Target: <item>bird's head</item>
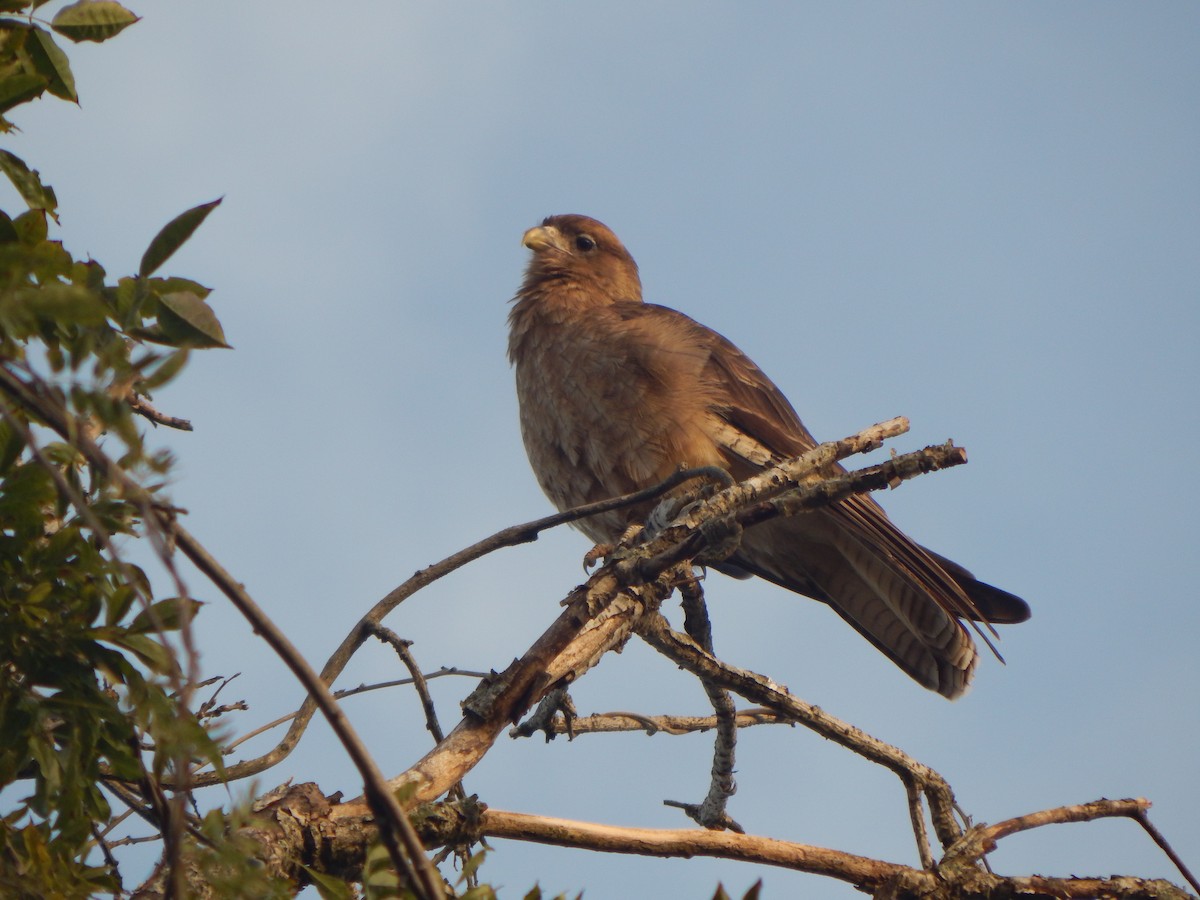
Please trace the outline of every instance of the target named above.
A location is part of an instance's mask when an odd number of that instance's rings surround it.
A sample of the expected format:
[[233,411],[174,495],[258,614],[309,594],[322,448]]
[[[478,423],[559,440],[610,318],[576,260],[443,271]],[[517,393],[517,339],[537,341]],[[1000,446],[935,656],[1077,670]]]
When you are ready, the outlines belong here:
[[641,285],[636,263],[613,232],[597,220],[581,215],[559,215],[546,218],[541,224],[524,232],[522,243],[533,252],[521,293],[550,281],[571,281],[597,302],[641,301]]

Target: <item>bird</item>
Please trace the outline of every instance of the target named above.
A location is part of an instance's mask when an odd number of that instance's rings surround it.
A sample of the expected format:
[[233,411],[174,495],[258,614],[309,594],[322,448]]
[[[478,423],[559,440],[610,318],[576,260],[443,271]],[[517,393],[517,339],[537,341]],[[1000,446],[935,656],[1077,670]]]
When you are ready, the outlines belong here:
[[[782,391],[734,343],[679,311],[643,301],[638,264],[611,229],[591,217],[571,214],[551,216],[524,232],[521,243],[533,252],[509,313],[508,357],[514,368],[522,438],[534,475],[546,495],[560,511],[653,486],[683,467],[719,466],[738,481],[818,445]],[[828,605],[917,683],[952,700],[964,694],[972,679],[979,653],[963,619],[992,625],[1025,622],[1031,610],[1023,599],[977,579],[965,568],[915,542],[894,525],[875,499],[855,495],[834,505],[796,516],[769,520],[746,529],[735,552],[713,568],[739,578],[758,577]],[[599,514],[575,523],[596,545],[611,544],[651,511],[646,505]]]

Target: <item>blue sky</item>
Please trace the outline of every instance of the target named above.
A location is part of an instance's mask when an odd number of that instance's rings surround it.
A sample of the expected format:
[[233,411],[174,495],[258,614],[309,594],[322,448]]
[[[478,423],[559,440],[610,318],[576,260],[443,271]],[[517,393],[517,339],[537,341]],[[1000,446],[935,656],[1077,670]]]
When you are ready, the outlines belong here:
[[[835,438],[900,413],[914,423],[900,450],[953,438],[969,450],[971,465],[911,483],[880,500],[911,535],[1031,602],[1034,619],[1002,634],[1007,667],[985,658],[969,696],[952,704],[917,687],[827,610],[768,585],[709,579],[717,652],[909,751],[948,777],[964,809],[983,822],[1103,796],[1149,796],[1153,819],[1193,867],[1200,865],[1200,676],[1194,511],[1200,496],[1187,456],[1197,443],[1200,234],[1199,10],[1194,4],[707,3],[329,4],[207,1],[134,7],[144,20],[107,45],[70,48],[83,106],[46,101],[13,116],[24,131],[3,143],[42,172],[60,195],[63,242],[126,274],[160,226],[183,209],[223,194],[225,202],[167,268],[207,283],[234,351],[199,354],[183,379],[155,398],[165,411],[194,420],[196,433],[157,435],[180,456],[174,493],[191,526],[318,665],[367,606],[417,569],[503,526],[548,512],[522,453],[504,319],[527,257],[519,235],[549,213],[584,212],[610,224],[640,263],[647,300],[679,308],[734,340],[783,388],[817,437]],[[466,784],[494,807],[623,825],[683,827],[662,799],[699,800],[708,786],[709,739],[623,735],[544,743],[502,741]],[[763,728],[741,733],[733,814],[750,832],[915,863],[901,786],[888,775],[797,729]],[[389,620],[426,667],[501,668],[539,635],[580,575],[584,537],[565,531],[476,564],[414,598]],[[807,876],[727,862],[639,860],[499,842],[481,873],[518,897],[533,883],[599,898],[657,893],[707,897],[718,880],[739,893],[762,876],[769,896],[857,897],[851,889]],[[1130,822],[1053,827],[1006,840],[991,861],[1000,873],[1176,875],[1167,861]],[[238,731],[295,708],[301,692],[217,595],[198,622],[206,671],[245,674],[226,692],[252,703]],[[704,713],[700,688],[634,643],[575,686],[580,712]],[[414,697],[396,692],[346,704],[386,773],[399,772],[428,746]],[[321,726],[260,787],[294,778],[357,794],[354,772]],[[390,653],[370,648],[339,685],[398,677]],[[444,678],[435,685],[445,725],[471,684]]]

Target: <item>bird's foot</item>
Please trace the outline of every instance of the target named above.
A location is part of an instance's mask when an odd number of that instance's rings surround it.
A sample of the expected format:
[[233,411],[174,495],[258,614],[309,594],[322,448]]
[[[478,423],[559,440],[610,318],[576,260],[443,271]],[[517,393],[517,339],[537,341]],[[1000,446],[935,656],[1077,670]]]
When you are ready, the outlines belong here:
[[611,555],[615,548],[615,545],[610,543],[598,543],[587,552],[583,558],[583,567],[586,574],[603,559]]
[[621,547],[625,546],[642,531],[642,525],[634,523],[628,526],[615,543],[599,543],[595,545],[585,555],[583,561],[584,571],[588,572],[601,560],[611,557]]
[[737,551],[741,543],[743,530],[736,520],[730,517],[723,517],[705,522],[701,527],[701,531],[706,543],[706,548],[702,555],[703,564],[718,562],[725,559]]

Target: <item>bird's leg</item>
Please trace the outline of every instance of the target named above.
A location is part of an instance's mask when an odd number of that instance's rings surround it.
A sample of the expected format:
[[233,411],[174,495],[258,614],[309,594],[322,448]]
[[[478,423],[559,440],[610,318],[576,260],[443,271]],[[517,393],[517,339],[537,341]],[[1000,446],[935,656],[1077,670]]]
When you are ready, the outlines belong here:
[[583,559],[584,572],[587,572],[602,559],[611,556],[618,547],[624,545],[642,531],[642,525],[635,523],[628,526],[615,543],[597,543],[586,553]]

